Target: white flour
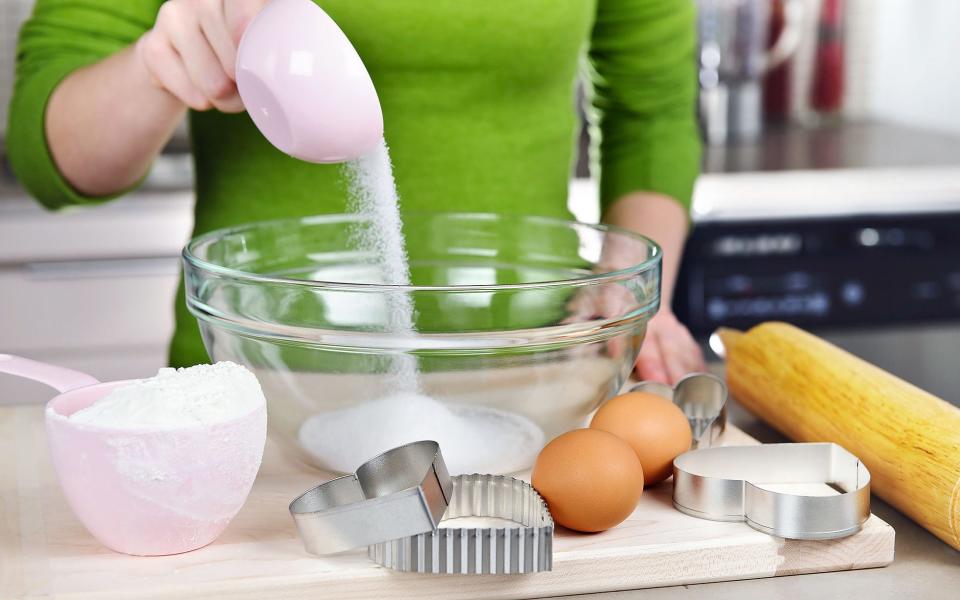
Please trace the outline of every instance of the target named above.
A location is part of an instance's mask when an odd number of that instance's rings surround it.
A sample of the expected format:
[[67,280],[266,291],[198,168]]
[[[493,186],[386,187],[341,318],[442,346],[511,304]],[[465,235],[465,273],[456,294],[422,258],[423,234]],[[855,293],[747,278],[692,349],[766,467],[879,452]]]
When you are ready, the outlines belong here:
[[299,432],[301,444],[328,467],[340,472],[353,472],[360,464],[387,450],[413,441],[432,440],[438,442],[448,469],[452,474],[487,473],[508,473],[529,467],[544,443],[544,433],[535,423],[518,414],[477,406],[444,404],[421,394],[399,393],[348,408],[315,415],[306,420]]
[[245,416],[264,405],[265,401],[260,385],[253,373],[241,366],[230,362],[219,362],[212,365],[199,365],[183,369],[162,368],[155,377],[139,380],[115,389],[91,405],[72,414],[69,419],[74,422],[119,429],[134,428],[170,429],[212,425]]
[[[410,274],[399,210],[399,195],[396,188],[387,143],[383,140],[373,151],[347,164],[353,210],[370,220],[370,227],[363,228],[355,240],[358,248],[371,253],[380,269],[380,282],[391,285],[410,285]],[[404,336],[413,336],[415,331],[413,302],[408,294],[402,292],[386,293],[387,315],[387,331]],[[416,357],[404,354],[397,354],[392,358],[391,369],[392,380],[388,387],[404,392],[415,392],[420,389]]]

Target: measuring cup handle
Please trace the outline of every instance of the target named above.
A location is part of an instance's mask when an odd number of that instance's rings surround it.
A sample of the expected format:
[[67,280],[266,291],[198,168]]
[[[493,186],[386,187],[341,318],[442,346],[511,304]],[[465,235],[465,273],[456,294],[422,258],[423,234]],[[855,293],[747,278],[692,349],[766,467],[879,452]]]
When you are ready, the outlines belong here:
[[0,354],[0,373],[6,373],[43,383],[62,393],[77,388],[100,383],[97,379],[87,374],[62,367],[56,366],[9,354]]

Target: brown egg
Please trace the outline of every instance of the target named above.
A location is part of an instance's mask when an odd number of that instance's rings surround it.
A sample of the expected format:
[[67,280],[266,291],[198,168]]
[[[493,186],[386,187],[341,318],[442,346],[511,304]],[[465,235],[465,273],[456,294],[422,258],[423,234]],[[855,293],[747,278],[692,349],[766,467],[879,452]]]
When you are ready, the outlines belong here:
[[568,528],[585,532],[603,531],[620,523],[632,513],[643,491],[643,471],[636,454],[626,442],[609,433],[595,429],[577,429],[558,436],[543,448],[535,463],[532,474],[532,484],[545,500],[555,521]]
[[632,392],[611,399],[598,410],[590,424],[591,428],[610,432],[630,444],[639,458],[644,472],[646,485],[651,485],[664,480],[672,474],[672,463],[677,456],[690,449],[692,438],[690,425],[682,410],[670,401],[657,395],[643,392]]

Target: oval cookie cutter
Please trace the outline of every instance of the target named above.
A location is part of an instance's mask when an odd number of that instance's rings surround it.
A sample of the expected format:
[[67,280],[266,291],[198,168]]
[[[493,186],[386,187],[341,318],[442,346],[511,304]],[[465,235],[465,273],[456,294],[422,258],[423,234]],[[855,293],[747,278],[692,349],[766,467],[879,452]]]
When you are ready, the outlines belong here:
[[433,441],[419,441],[392,449],[364,463],[354,474],[342,476],[312,488],[291,502],[289,508],[307,552],[320,555],[337,553],[360,547],[435,530],[446,510],[453,491],[453,485],[437,443]]
[[[695,517],[719,521],[743,521],[758,531],[785,538],[811,540],[833,539],[857,533],[870,515],[870,473],[864,464],[850,452],[835,443],[787,443],[752,446],[730,446],[692,450],[677,457],[674,462],[673,504],[680,511]],[[797,491],[798,484],[819,484],[819,490],[804,486],[804,491]]]

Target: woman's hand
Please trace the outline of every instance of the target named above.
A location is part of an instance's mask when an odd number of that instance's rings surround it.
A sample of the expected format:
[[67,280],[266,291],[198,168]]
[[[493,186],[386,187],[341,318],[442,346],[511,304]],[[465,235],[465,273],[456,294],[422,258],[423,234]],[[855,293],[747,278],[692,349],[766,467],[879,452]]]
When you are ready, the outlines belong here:
[[646,336],[640,350],[636,365],[636,374],[639,379],[659,382],[672,385],[688,373],[705,371],[705,363],[701,349],[685,326],[677,320],[672,311],[664,306],[647,324]]
[[[675,316],[668,307],[662,307],[659,311],[647,324],[646,334],[636,361],[635,372],[638,379],[658,382],[672,385],[689,373],[705,371],[706,367],[701,349],[688,330]],[[590,288],[575,295],[567,307],[569,315],[562,323],[572,323],[607,318],[623,314],[636,300],[625,288],[618,286],[604,286],[600,288]],[[607,351],[610,356],[618,357],[627,349],[623,339],[616,338],[608,342]]]
[[168,0],[161,7],[153,28],[142,36],[137,46],[137,53],[155,85],[167,91],[188,107],[200,111],[215,108],[223,112],[234,113],[244,111],[235,83],[235,64],[239,40],[250,21],[269,0]]
[[247,25],[268,0],[169,0],[162,4],[153,28],[141,36],[139,40],[90,65],[76,70],[61,81],[52,94],[45,111],[45,132],[49,149],[60,172],[76,191],[91,197],[103,197],[123,191],[140,180],[182,120],[187,107],[197,110],[215,108],[227,112],[243,111],[234,80],[237,45]]
[[663,249],[660,309],[647,325],[647,333],[638,357],[636,372],[640,379],[651,380],[672,385],[683,376],[691,372],[705,370],[703,353],[685,326],[677,320],[670,308],[673,291],[678,272],[687,229],[687,217],[685,209],[673,199],[662,195],[648,192],[636,192],[624,196],[612,204],[606,211],[605,221],[643,234],[655,240]]

